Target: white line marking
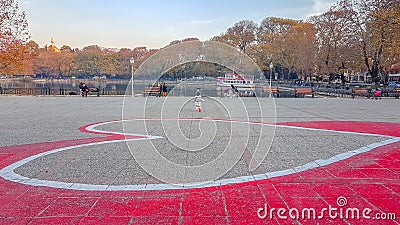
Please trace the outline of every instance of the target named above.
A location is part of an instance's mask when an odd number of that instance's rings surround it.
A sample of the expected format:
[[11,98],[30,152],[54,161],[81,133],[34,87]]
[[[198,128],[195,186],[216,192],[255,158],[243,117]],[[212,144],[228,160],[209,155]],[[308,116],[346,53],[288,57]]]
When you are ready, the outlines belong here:
[[[41,180],[23,176],[14,172],[15,169],[35,159],[46,156],[51,154],[78,148],[99,145],[122,142],[131,141],[149,140],[158,139],[164,137],[138,134],[128,134],[116,132],[97,130],[96,127],[107,124],[130,121],[151,120],[162,120],[157,118],[153,119],[139,119],[112,121],[90,125],[85,129],[88,131],[109,135],[113,134],[131,136],[138,136],[144,138],[136,138],[98,142],[65,147],[52,150],[31,156],[16,162],[0,170],[0,176],[4,179],[23,184],[34,186],[43,186],[64,189],[90,191],[119,191],[142,190],[167,190],[199,188],[203,188],[231,184],[235,184],[252,181],[258,181],[276,177],[288,175],[328,165],[351,157],[363,153],[367,152],[379,147],[394,143],[399,142],[400,138],[386,135],[372,134],[355,132],[337,131],[324,129],[299,127],[293,126],[269,124],[257,122],[219,119],[202,118],[194,119],[188,118],[179,120],[212,120],[218,122],[224,122],[245,123],[255,125],[273,126],[285,128],[319,131],[347,134],[353,134],[367,136],[385,137],[390,139],[384,141],[373,143],[361,148],[338,154],[328,159],[319,160],[315,160],[306,164],[289,169],[251,176],[243,176],[239,177],[200,183],[170,184],[155,184],[133,185],[99,185],[91,184],[71,183],[55,181]],[[178,120],[176,119],[162,119],[165,120]]]

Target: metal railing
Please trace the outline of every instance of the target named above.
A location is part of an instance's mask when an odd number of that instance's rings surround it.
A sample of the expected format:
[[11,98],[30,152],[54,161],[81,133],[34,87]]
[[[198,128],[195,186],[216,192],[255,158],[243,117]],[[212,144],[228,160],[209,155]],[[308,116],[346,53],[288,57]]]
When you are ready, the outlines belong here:
[[[56,96],[79,95],[79,89],[65,88],[52,88],[48,87],[42,88],[6,88],[0,87],[0,95],[22,95],[45,96]],[[224,97],[228,96],[227,91],[218,90],[213,86],[208,87],[194,86],[187,86],[185,87],[180,87],[176,88],[170,87],[168,95],[171,96],[194,96],[197,89],[200,89],[202,96],[219,97]],[[313,91],[316,96],[349,98],[360,97],[374,97],[374,90],[369,90],[367,95],[359,95],[354,93],[351,88],[345,88],[317,87],[312,87]],[[279,85],[279,97],[284,98],[295,98],[294,86],[290,86]],[[101,96],[113,96],[111,95],[121,96],[127,94],[126,90],[109,89],[98,87],[100,97]],[[389,97],[400,98],[400,89],[383,89],[380,97]],[[261,86],[257,86],[254,91],[254,96],[261,97],[269,97],[269,93],[264,93]],[[137,90],[137,94],[141,95],[143,94],[143,90]],[[92,94],[97,94],[97,92]],[[89,93],[89,95],[93,93]]]
[[[23,95],[44,96],[58,96],[75,95],[79,95],[80,93],[79,89],[57,88],[52,88],[48,87],[44,88],[6,88],[0,87],[0,95]],[[107,89],[99,87],[99,94],[102,95],[125,95],[125,90],[117,90]]]

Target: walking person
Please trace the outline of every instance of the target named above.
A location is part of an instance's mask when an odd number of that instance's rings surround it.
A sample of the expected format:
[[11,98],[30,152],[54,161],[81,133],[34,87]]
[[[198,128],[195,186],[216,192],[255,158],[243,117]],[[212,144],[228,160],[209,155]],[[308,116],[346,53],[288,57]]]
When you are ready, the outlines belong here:
[[165,81],[162,85],[162,96],[165,97],[167,96],[167,87],[165,83]]
[[201,106],[203,101],[204,101],[206,100],[202,99],[202,97],[200,93],[200,91],[197,91],[196,95],[192,101],[195,102],[195,109],[197,112],[201,112],[202,111]]
[[374,92],[375,98],[376,99],[380,99],[382,92],[380,89],[376,89],[375,94]]
[[238,89],[232,84],[231,85],[231,90],[230,91],[231,95],[230,96],[231,98],[235,96],[238,97],[239,97],[238,93]]
[[158,82],[157,87],[158,85],[159,91],[157,95],[157,97],[161,97],[163,88],[161,82]]

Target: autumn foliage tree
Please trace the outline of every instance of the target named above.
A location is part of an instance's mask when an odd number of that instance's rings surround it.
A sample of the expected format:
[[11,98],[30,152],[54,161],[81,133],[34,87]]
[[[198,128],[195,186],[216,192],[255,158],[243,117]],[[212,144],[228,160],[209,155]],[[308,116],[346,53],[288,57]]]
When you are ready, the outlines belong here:
[[226,32],[221,34],[221,35],[215,37],[211,40],[222,42],[233,46],[236,47],[246,53],[248,46],[252,45],[255,40],[256,40],[255,33],[257,28],[257,24],[250,20],[243,20],[234,24],[232,27],[228,28]]
[[23,72],[24,66],[27,60],[31,57],[29,49],[27,45],[26,45],[29,39],[28,24],[26,19],[25,12],[20,12],[20,10],[17,2],[13,0],[0,0],[0,73],[5,75],[19,73]]
[[400,62],[400,5],[398,0],[339,0],[328,12],[309,18],[305,21],[299,21],[290,19],[270,17],[263,20],[255,30],[255,23],[247,20],[239,22],[220,35],[216,36],[211,40],[223,42],[246,51],[249,56],[254,59],[261,69],[267,72],[272,61],[280,74],[286,74],[303,79],[309,76],[332,76],[348,74],[354,74],[361,71],[367,71],[373,81],[378,81],[389,69],[391,65]]
[[60,52],[54,51],[50,48],[45,47],[38,50],[38,56],[33,60],[32,69],[34,74],[46,77],[54,77],[54,78],[75,76],[82,77],[105,76],[113,77],[120,76],[130,77],[131,69],[130,59],[132,56],[135,60],[135,69],[150,56],[154,54],[155,50],[150,50],[145,47],[138,47],[134,49],[123,48],[121,49],[111,49],[105,48],[95,45],[85,47],[82,49],[73,49],[66,45],[61,47]]
[[288,19],[270,17],[263,20],[260,25],[257,32],[258,44],[254,46],[255,52],[253,56],[260,65],[261,63],[263,70],[268,69],[270,62],[274,62],[277,66],[282,67],[287,69],[287,72],[280,72],[290,74],[295,73],[304,78],[311,74],[314,63],[315,55],[315,30],[312,24],[305,22]]
[[398,0],[367,0],[347,1],[341,0],[333,10],[340,12],[346,12],[341,14],[342,16],[349,24],[350,31],[353,35],[358,37],[358,43],[361,53],[362,59],[368,72],[371,76],[373,80],[377,81],[379,73],[383,69],[382,65],[393,62],[386,62],[393,60],[392,52],[397,48],[399,48],[398,42],[400,26],[398,22],[399,18],[399,4]]
[[[250,20],[241,20],[219,35],[215,36],[211,40],[225,43],[246,54],[256,62],[266,75],[270,72],[269,63],[274,62],[274,70],[278,73],[280,78],[305,79],[312,76],[333,76],[367,72],[375,82],[389,70],[390,66],[400,61],[400,7],[399,0],[339,0],[327,12],[309,18],[303,21],[283,18],[269,17],[261,21],[259,25]],[[13,74],[30,73],[50,77],[58,77],[79,76],[90,77],[95,76],[130,77],[131,65],[129,60],[132,56],[135,60],[134,68],[138,68],[140,64],[159,50],[143,47],[116,49],[110,49],[94,45],[79,49],[73,49],[65,44],[59,53],[45,47],[41,48],[34,42],[29,40],[28,26],[24,12],[20,12],[16,0],[0,0],[0,74]],[[186,64],[186,68],[191,68],[204,74],[208,74],[215,70],[212,65],[202,64],[206,67],[202,71],[195,65]],[[172,41],[168,46],[198,42],[197,38],[189,38]],[[167,58],[161,60],[160,64],[172,61]],[[173,71],[174,75],[182,72]]]
[[259,26],[254,22],[246,20],[238,22],[232,27],[228,28],[226,32],[213,38],[213,40],[225,43],[236,47],[249,55],[259,66],[264,73],[268,73],[270,63],[273,62],[279,73],[288,78],[290,74],[296,74],[300,77],[306,78],[313,73],[313,68],[315,57],[315,49],[316,45],[315,36],[315,29],[313,24],[306,22],[289,19],[270,17],[263,20]]

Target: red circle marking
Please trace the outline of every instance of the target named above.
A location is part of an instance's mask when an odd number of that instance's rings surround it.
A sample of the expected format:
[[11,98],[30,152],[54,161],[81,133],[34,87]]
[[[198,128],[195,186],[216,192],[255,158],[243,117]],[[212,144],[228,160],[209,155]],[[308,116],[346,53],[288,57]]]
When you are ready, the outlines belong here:
[[[362,209],[367,208],[372,209],[371,217],[379,213],[396,213],[396,220],[399,224],[400,209],[400,142],[396,142],[327,166],[281,177],[232,185],[188,190],[146,191],[119,191],[111,192],[79,191],[42,187],[34,187],[0,179],[0,224],[166,224],[277,224],[296,223],[293,219],[281,220],[275,216],[260,221],[256,212],[267,203],[269,208],[302,209],[311,207],[318,211],[330,206],[337,207],[336,200],[340,195],[347,199],[347,207]],[[35,154],[66,146],[126,138],[122,135],[111,134],[100,137],[12,146],[0,148],[0,168]],[[329,122],[312,122],[280,123],[284,125],[384,135],[400,137],[400,124],[390,123],[327,121]],[[321,223],[344,223],[343,219],[331,219],[326,215],[317,221]],[[366,220],[345,219],[350,224],[365,224]],[[385,220],[382,224],[394,224],[391,220]],[[310,220],[300,220],[298,221],[306,225]],[[79,129],[86,132],[85,126]]]

